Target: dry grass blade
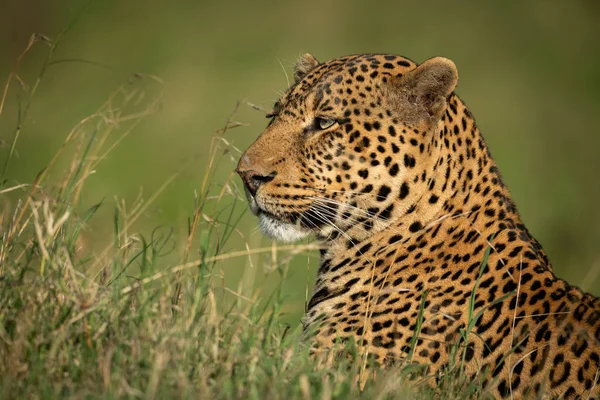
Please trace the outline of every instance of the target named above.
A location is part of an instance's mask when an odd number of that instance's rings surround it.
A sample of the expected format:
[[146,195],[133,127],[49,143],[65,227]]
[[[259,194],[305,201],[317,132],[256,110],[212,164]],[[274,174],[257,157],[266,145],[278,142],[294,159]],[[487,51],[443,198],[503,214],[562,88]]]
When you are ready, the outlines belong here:
[[[135,284],[125,287],[121,290],[122,294],[127,294],[142,286],[152,282],[166,277],[171,274],[197,267],[205,263],[211,263],[225,260],[233,258],[249,256],[254,254],[269,253],[273,251],[272,247],[265,247],[248,250],[231,252],[211,257],[208,257],[202,260],[197,260],[173,267],[164,272],[159,272],[147,278],[141,280]],[[311,243],[313,244],[301,245],[278,246],[278,252],[289,251],[295,254],[307,251],[317,250],[321,247],[317,244]]]

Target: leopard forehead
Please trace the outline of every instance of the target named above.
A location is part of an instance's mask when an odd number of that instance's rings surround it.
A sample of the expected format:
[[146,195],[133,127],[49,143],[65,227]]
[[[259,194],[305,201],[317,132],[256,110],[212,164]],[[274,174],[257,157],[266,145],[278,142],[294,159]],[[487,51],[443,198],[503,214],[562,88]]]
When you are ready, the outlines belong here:
[[[380,84],[386,82],[389,77],[399,77],[416,67],[415,63],[407,58],[395,55],[373,54],[361,54],[332,59],[321,64],[316,64],[311,68],[307,68],[304,74],[300,75],[300,80],[288,90],[276,104],[275,110],[281,109],[283,114],[298,118],[302,117],[307,108],[316,107],[313,111],[326,113],[332,109],[334,105],[343,105],[363,103],[372,95],[373,91],[380,89]],[[313,102],[307,104],[306,100],[312,97]]]

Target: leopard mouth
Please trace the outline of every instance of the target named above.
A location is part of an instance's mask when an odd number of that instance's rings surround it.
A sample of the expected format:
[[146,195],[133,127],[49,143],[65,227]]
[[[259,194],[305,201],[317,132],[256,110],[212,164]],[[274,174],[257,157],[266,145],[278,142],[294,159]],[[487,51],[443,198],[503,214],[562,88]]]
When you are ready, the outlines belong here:
[[311,232],[291,223],[282,221],[278,219],[269,213],[263,212],[258,214],[259,224],[259,228],[264,235],[278,241],[284,242],[286,243],[295,242],[310,235]]
[[250,192],[246,186],[244,185],[245,192],[249,205],[251,211],[253,215],[258,217],[261,212],[265,212],[259,206],[255,198]]
[[254,216],[258,217],[259,227],[262,233],[266,236],[274,240],[288,243],[297,241],[310,235],[311,231],[291,222],[285,221],[277,217],[277,216],[261,207],[255,198],[245,186],[245,190],[251,212]]

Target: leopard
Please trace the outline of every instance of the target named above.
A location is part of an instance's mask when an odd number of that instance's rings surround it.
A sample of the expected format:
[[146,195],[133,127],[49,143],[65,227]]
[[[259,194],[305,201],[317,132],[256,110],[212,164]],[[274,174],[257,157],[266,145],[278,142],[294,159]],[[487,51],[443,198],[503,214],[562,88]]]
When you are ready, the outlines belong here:
[[242,180],[248,202],[262,232],[276,241],[293,242],[305,238],[319,242],[320,258],[315,285],[302,320],[313,354],[324,353],[351,339],[372,362],[384,368],[407,361],[425,367],[427,376],[437,379],[452,366],[460,365],[465,375],[478,380],[493,398],[600,398],[600,299],[556,276],[545,250],[527,229],[471,112],[457,95],[458,73],[454,61],[437,56],[418,64],[408,58],[391,54],[356,54],[322,62],[305,53],[294,66],[294,81],[273,106],[267,127],[242,154],[236,169]]

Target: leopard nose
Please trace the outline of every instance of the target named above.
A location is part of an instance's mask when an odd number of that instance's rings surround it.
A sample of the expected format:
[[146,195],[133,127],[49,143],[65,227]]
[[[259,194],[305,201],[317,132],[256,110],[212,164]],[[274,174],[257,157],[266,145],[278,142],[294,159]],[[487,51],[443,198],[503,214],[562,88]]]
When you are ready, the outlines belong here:
[[255,195],[258,189],[261,185],[265,183],[273,180],[277,174],[277,172],[272,172],[266,175],[262,174],[257,171],[253,170],[242,170],[238,169],[237,171],[252,196],[256,196]]

